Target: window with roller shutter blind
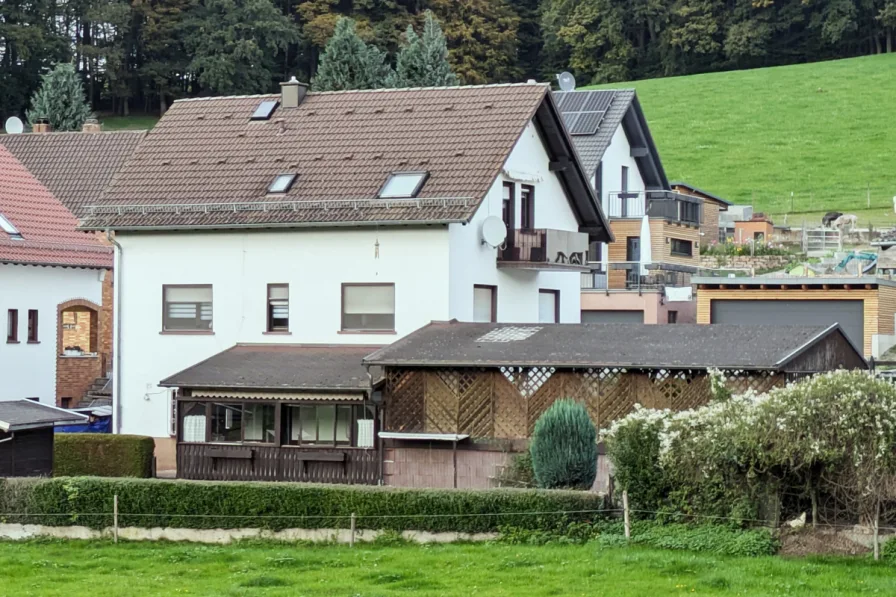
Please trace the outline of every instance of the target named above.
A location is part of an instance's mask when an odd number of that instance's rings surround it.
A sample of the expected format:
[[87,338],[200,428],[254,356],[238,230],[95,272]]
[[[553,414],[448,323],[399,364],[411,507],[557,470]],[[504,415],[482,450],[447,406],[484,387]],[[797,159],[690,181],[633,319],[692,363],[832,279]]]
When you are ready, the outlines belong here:
[[164,285],[163,290],[163,331],[212,331],[213,314],[212,301],[213,293],[211,285]]
[[395,328],[395,284],[355,284],[343,283],[342,288],[342,308],[341,327],[342,331],[375,332],[393,332]]
[[289,288],[288,284],[268,284],[267,289],[267,332],[289,332]]

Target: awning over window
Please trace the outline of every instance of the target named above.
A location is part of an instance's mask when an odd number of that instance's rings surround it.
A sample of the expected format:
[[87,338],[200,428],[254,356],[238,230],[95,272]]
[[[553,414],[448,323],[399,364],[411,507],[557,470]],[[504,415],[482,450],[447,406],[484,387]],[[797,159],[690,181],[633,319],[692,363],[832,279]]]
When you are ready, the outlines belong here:
[[263,392],[216,390],[195,390],[190,397],[182,397],[178,399],[211,399],[260,400],[326,401],[359,401],[365,399],[365,393],[361,391],[354,393],[294,392],[279,393],[275,392]]

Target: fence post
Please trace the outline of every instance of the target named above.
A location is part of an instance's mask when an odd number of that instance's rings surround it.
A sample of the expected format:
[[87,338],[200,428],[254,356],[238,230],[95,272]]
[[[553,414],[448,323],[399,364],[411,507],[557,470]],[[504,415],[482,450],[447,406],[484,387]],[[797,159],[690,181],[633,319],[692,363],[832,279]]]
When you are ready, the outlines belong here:
[[624,524],[624,532],[626,540],[630,539],[631,532],[630,523],[630,517],[629,504],[627,490],[623,490],[622,495],[623,506]]
[[355,542],[356,530],[356,514],[352,512],[350,519],[350,547],[354,547]]
[[875,515],[873,523],[873,548],[874,560],[878,561],[880,558],[879,524],[880,512],[880,499],[879,497],[876,503]]
[[117,544],[119,537],[119,513],[118,494],[115,494],[113,500],[113,521],[114,539],[114,543]]

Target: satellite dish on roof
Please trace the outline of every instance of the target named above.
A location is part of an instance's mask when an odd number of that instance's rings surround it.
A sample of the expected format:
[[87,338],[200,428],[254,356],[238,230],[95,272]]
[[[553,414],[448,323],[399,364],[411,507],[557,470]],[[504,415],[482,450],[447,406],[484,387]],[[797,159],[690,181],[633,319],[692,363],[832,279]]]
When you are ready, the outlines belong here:
[[557,75],[557,79],[559,83],[560,89],[563,91],[574,91],[576,86],[575,78],[570,72],[565,71]]
[[489,216],[482,222],[481,231],[482,243],[494,248],[501,246],[505,242],[507,235],[507,228],[503,220],[496,216]]
[[24,130],[24,126],[22,120],[14,116],[7,119],[5,123],[5,132],[8,134],[21,134]]

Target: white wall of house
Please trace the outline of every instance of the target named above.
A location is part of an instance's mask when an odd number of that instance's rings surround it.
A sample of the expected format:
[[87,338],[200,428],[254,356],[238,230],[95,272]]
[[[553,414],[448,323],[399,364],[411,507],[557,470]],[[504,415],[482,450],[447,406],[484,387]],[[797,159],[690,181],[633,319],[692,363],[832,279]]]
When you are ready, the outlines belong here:
[[[8,400],[38,397],[42,403],[56,405],[57,308],[59,304],[74,299],[85,299],[99,305],[102,301],[102,270],[77,268],[48,267],[25,265],[0,264],[0,329],[3,335],[0,339],[0,400]],[[10,308],[18,311],[18,344],[7,343],[7,315]],[[38,343],[28,343],[28,310],[38,310]]]
[[[443,227],[424,228],[257,231],[203,233],[134,234],[120,233],[117,238],[123,249],[121,285],[121,431],[162,437],[169,434],[170,392],[157,386],[157,382],[237,343],[283,343],[388,344],[432,321],[448,319],[448,231]],[[396,334],[341,333],[341,283],[379,283],[395,284]],[[161,333],[163,284],[211,284],[213,288],[213,335]],[[267,284],[289,284],[290,335],[266,334]]]
[[549,170],[549,157],[535,126],[531,122],[519,139],[505,163],[503,170],[518,180],[503,174],[496,179],[483,202],[469,224],[453,224],[449,225],[450,241],[450,317],[463,321],[473,321],[473,289],[475,284],[497,286],[497,321],[502,322],[538,322],[539,289],[560,290],[560,322],[577,324],[580,320],[580,274],[576,272],[543,272],[497,268],[497,250],[481,243],[481,226],[486,217],[502,215],[503,183],[507,181],[516,183],[515,220],[519,226],[521,209],[520,184],[534,185],[535,201],[534,227],[578,232],[579,225],[558,177]]

